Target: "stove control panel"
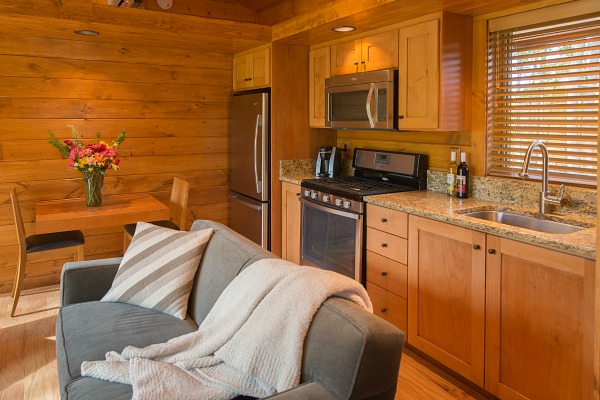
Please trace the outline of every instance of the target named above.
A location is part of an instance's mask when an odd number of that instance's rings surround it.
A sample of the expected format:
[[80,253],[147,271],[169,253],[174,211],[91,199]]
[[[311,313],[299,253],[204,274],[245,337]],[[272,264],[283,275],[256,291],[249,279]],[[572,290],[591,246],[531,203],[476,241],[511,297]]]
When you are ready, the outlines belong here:
[[338,196],[332,194],[304,188],[302,191],[303,195],[302,197],[334,209],[345,210],[361,214],[364,213],[364,202],[355,200],[353,200]]

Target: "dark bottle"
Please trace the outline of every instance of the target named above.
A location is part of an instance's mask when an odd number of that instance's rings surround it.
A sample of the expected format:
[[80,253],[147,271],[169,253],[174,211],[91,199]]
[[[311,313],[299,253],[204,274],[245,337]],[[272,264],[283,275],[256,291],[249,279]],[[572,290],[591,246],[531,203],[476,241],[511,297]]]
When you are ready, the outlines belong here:
[[469,195],[469,168],[466,162],[466,153],[462,151],[460,157],[461,163],[457,166],[456,187],[456,194],[457,198],[467,199]]

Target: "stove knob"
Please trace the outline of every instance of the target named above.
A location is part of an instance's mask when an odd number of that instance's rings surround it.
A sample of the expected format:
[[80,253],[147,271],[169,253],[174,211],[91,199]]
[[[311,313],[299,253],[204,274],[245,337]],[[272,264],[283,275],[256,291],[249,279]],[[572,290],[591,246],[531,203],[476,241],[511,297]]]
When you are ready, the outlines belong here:
[[343,202],[343,206],[345,209],[349,209],[350,208],[352,204],[351,201],[348,200],[344,200]]
[[310,196],[313,199],[318,199],[318,193],[314,191],[311,191]]
[[342,205],[342,199],[338,198],[336,199],[335,200],[335,205],[339,207],[343,206]]
[[323,195],[322,197],[322,201],[326,203],[329,203],[331,198],[331,196],[329,195]]
[[305,189],[304,192],[304,196],[306,197],[310,197],[310,195],[311,191],[309,189]]

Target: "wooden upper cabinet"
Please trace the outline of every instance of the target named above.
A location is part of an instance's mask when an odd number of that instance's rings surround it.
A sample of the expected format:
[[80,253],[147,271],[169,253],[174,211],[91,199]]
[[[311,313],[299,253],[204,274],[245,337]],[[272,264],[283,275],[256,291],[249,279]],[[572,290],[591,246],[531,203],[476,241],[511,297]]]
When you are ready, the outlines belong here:
[[326,107],[325,100],[325,79],[331,77],[331,65],[330,46],[310,51],[309,56],[309,126],[317,128],[325,128]]
[[503,399],[544,399],[548,400],[571,399],[592,399],[594,384],[593,334],[594,330],[594,261],[527,244],[488,235],[488,248],[486,270],[486,379],[485,389]]
[[271,71],[271,46],[267,45],[251,51],[238,54],[233,57],[233,91],[240,90],[266,87],[270,85]]
[[331,45],[331,75],[338,75],[389,68],[394,68],[398,67],[398,29],[345,42]]
[[448,13],[440,13],[438,18],[399,29],[399,47],[398,130],[470,130],[471,108],[470,102],[471,90],[472,21],[470,16],[459,15]]
[[485,270],[485,234],[464,228],[411,215],[409,219],[408,302],[408,342],[478,385],[483,386],[484,382]]

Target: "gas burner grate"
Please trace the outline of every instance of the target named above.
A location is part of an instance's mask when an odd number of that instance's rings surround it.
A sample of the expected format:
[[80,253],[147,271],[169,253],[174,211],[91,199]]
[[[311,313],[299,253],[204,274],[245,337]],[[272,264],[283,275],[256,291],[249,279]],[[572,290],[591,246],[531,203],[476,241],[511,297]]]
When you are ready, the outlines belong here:
[[302,186],[310,189],[323,191],[345,196],[352,198],[356,198],[356,196],[362,196],[412,190],[415,190],[409,187],[385,182],[350,176],[351,177],[324,178],[304,180]]

